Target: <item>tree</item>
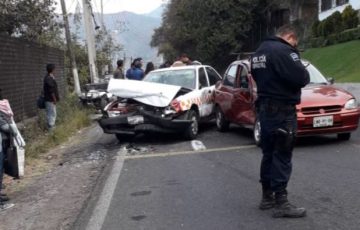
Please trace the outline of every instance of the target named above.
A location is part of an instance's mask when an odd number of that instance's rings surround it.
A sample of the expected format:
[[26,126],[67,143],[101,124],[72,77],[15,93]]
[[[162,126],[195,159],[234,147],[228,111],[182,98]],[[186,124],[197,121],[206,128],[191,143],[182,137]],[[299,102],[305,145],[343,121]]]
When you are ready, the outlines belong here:
[[167,8],[163,16],[162,26],[155,30],[152,40],[151,45],[159,47],[159,52],[164,54],[166,59],[174,60],[174,58],[182,53],[186,53],[194,60],[198,60],[204,63],[210,64],[217,68],[221,69],[234,58],[231,53],[240,51],[244,43],[248,37],[248,33],[252,27],[253,20],[253,16],[252,12],[257,4],[250,0],[209,0],[205,1],[199,0],[184,0],[180,1],[172,1],[168,3]]
[[342,19],[344,23],[345,29],[349,29],[354,28],[359,24],[359,19],[357,15],[357,13],[350,5],[346,7],[342,13]]
[[49,43],[54,46],[62,46],[63,43],[60,35],[61,31],[61,26],[56,20],[58,16],[54,13],[56,1],[52,0],[2,0],[0,4],[0,33],[5,33],[9,35],[24,38],[30,41],[34,41],[43,44],[48,44]]
[[97,43],[96,50],[96,62],[97,68],[100,72],[105,66],[107,66],[111,65],[116,52],[122,51],[122,47],[118,44],[116,44],[116,42],[106,28],[107,27],[103,27],[97,34],[95,40],[96,38],[96,45]]

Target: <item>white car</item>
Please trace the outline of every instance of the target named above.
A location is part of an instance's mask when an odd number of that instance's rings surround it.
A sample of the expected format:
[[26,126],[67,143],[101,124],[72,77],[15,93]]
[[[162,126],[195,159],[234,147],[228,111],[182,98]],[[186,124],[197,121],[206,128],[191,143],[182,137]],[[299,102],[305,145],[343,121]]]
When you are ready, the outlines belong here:
[[181,133],[188,139],[194,139],[198,133],[198,125],[199,121],[212,116],[214,112],[213,94],[216,82],[221,81],[221,77],[213,67],[205,65],[194,65],[190,66],[174,67],[155,70],[149,73],[142,81],[114,79],[110,80],[107,91],[118,97],[118,100],[112,102],[107,105],[104,110],[104,117],[98,121],[105,133],[115,134],[120,141],[126,135],[134,135],[138,133],[155,132],[174,133]]

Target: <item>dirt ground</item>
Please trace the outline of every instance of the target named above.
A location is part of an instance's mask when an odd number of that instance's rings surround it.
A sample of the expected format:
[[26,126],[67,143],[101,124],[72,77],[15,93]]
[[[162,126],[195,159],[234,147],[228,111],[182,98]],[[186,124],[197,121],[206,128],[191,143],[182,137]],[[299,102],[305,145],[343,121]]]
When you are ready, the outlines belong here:
[[27,164],[25,171],[25,177],[19,180],[14,180],[8,177],[5,178],[6,187],[5,191],[11,199],[11,203],[15,204],[14,208],[0,212],[0,230],[61,229],[70,229],[89,197],[108,159],[111,159],[114,147],[118,148],[116,139],[108,135],[104,135],[101,129],[95,124],[90,127],[84,129],[80,131],[66,143],[52,150],[40,159],[34,160]]

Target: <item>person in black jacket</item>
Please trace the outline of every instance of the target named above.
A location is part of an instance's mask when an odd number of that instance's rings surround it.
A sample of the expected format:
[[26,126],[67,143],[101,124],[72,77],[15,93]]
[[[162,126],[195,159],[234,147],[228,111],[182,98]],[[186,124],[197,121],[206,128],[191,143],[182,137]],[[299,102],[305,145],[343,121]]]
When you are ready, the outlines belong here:
[[56,105],[59,100],[59,95],[57,83],[54,76],[55,66],[54,64],[47,64],[46,67],[47,74],[44,78],[43,90],[44,92],[45,105],[47,121],[47,126],[49,130],[52,130],[55,125],[57,113],[56,112]]
[[[3,180],[4,167],[5,155],[5,150],[3,147],[3,136],[10,134],[8,133],[13,133],[13,131],[10,126],[10,120],[9,116],[0,109],[0,212],[14,206],[14,204],[10,203],[8,203],[9,199],[9,198],[6,194],[2,192],[4,185],[2,184]],[[0,101],[4,100],[3,99],[2,95],[2,91],[0,88]]]
[[262,199],[259,208],[263,210],[266,209],[274,208],[273,217],[302,217],[306,215],[306,208],[299,208],[290,204],[287,198],[287,186],[292,170],[292,154],[297,128],[296,105],[300,103],[301,95],[301,88],[309,83],[309,74],[302,63],[297,48],[298,38],[296,29],[290,25],[286,25],[279,28],[275,36],[265,40],[251,57],[251,71],[257,86],[257,91],[258,97],[256,103],[257,115],[260,122],[261,132],[261,146],[263,154],[260,171],[260,181],[262,185]]

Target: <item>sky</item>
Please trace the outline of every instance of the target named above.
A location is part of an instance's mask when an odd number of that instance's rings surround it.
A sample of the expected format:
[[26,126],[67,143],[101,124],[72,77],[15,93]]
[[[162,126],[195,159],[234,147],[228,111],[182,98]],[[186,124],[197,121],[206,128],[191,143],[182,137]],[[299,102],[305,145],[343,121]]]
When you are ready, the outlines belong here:
[[[116,13],[122,11],[128,11],[140,14],[148,13],[159,7],[165,0],[103,0],[104,12],[105,14],[112,13]],[[65,3],[68,13],[72,13],[75,12],[76,7],[79,2],[81,7],[82,3],[82,0],[65,0]],[[101,12],[101,0],[91,0],[92,5],[94,12]],[[55,0],[58,1],[56,13],[62,13],[61,9],[60,0]]]

